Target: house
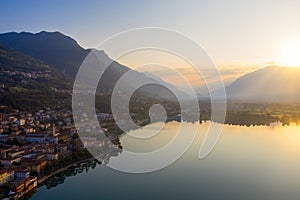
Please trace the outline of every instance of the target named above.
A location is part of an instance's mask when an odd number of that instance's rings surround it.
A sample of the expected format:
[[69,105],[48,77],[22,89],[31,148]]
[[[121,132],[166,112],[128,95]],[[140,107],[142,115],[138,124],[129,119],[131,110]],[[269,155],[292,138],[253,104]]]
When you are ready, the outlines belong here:
[[28,177],[25,181],[25,190],[26,188],[25,193],[26,193],[37,187],[37,177],[33,176]]
[[29,167],[31,173],[34,174],[40,174],[41,172],[45,167],[47,163],[47,160],[40,160],[37,159],[33,160],[21,161],[23,162],[21,163]]
[[31,176],[24,179],[15,181],[12,185],[11,183],[10,190],[15,194],[24,194],[28,192],[37,187],[37,177]]
[[66,144],[60,144],[56,145],[56,152],[62,155],[66,154],[68,151],[68,145]]
[[57,160],[59,156],[58,155],[57,153],[48,153],[50,154],[46,154],[46,159],[49,160]]
[[12,184],[11,183],[10,190],[16,194],[20,193],[25,191],[25,186],[24,184],[25,180],[21,180],[17,181],[13,181],[15,182]]
[[27,134],[25,137],[25,141],[31,143],[49,143],[47,142],[57,144],[58,142],[58,137],[56,136],[51,135],[53,134]]
[[20,150],[16,150],[18,149],[12,151],[11,150],[8,154],[9,157],[14,158],[24,153],[26,151]]
[[33,161],[31,164],[31,172],[36,174],[40,174],[40,173],[44,168],[46,166],[47,162],[46,160],[35,160],[37,161]]
[[0,169],[0,185],[2,185],[9,182],[14,180],[14,171],[12,170],[6,170],[2,169],[1,171]]
[[15,122],[20,126],[24,126],[26,122],[26,120],[24,119],[20,119]]
[[0,161],[2,166],[3,165],[11,165],[15,164],[20,163],[22,158],[21,156],[16,156],[18,157],[10,158],[2,158]]
[[7,121],[8,119],[7,115],[3,113],[0,113],[0,123]]
[[30,174],[30,170],[29,172],[28,168],[24,167],[17,167],[19,168],[15,168],[14,171],[14,176],[15,180],[20,180],[28,178]]
[[8,156],[9,152],[16,148],[17,147],[12,147],[8,148],[0,148],[0,158],[4,158],[2,159],[8,158]]

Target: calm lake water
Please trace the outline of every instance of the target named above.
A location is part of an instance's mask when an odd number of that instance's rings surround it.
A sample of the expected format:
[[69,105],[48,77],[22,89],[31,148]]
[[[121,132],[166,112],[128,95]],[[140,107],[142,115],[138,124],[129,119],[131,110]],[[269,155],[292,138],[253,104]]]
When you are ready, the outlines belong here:
[[[300,199],[300,127],[293,125],[284,127],[279,124],[268,126],[245,127],[225,125],[219,141],[211,153],[203,160],[198,159],[199,148],[202,142],[209,123],[205,123],[200,125],[198,134],[194,142],[187,152],[178,160],[167,168],[147,174],[130,174],[119,172],[99,164],[94,170],[90,170],[65,179],[64,183],[48,190],[45,186],[38,189],[37,193],[33,195],[32,199],[40,200],[55,199],[240,199],[281,199]],[[124,148],[136,152],[145,152],[161,147],[175,135],[179,124],[175,121],[166,125],[163,131],[149,140],[134,139],[126,134],[120,139]]]

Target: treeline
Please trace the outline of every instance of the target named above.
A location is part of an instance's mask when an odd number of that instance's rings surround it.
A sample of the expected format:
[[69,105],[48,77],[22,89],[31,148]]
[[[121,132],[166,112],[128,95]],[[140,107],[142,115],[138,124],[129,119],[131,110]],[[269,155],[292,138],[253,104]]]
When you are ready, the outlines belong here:
[[28,90],[30,91],[22,91],[14,92],[8,91],[4,92],[0,92],[0,99],[1,105],[7,106],[8,110],[13,109],[17,109],[23,111],[34,111],[38,109],[43,109],[43,108],[59,104],[62,104],[71,105],[71,96],[67,94],[59,93],[51,91],[45,93],[38,91],[32,90]]
[[226,113],[226,115],[225,124],[236,125],[252,126],[257,125],[270,125],[270,123],[275,122],[280,120],[279,118],[272,116],[268,114],[257,114],[249,112],[230,112],[230,111]]

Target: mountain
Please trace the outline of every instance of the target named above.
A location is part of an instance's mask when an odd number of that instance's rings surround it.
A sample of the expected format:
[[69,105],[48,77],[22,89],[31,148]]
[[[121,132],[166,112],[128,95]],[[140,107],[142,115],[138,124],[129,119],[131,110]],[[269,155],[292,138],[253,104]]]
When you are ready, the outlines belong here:
[[[19,33],[13,32],[0,34],[0,42],[11,48],[38,59],[52,66],[66,75],[74,78],[79,68],[86,57],[92,51],[96,53],[98,58],[111,61],[110,65],[104,73],[100,80],[99,88],[98,89],[102,91],[111,91],[119,79],[127,72],[131,70],[131,69],[112,60],[103,51],[99,51],[94,49],[83,49],[74,39],[59,32],[49,32],[43,31],[38,33],[33,33],[23,32]],[[156,81],[157,85],[146,86],[141,90],[144,94],[156,97],[166,98],[170,99],[175,97],[168,91],[165,88],[156,86],[160,84],[165,84],[173,89],[177,88],[161,80],[154,79],[145,75],[145,74],[134,71],[133,76],[127,84],[130,85],[130,82],[138,80],[147,80]]]
[[51,65],[66,74],[70,75],[74,77],[80,65],[89,52],[91,50],[86,50],[79,46],[75,40],[58,32],[49,32],[44,31],[35,34],[26,32],[17,33],[13,32],[0,34],[0,43],[1,43],[11,48],[38,59],[43,61]]
[[[48,64],[56,68],[56,69],[69,76],[75,78],[76,75],[79,68],[86,57],[93,49],[85,49],[80,46],[74,39],[59,32],[51,32],[41,31],[43,32],[35,33],[22,32],[18,33],[14,32],[0,34],[0,42],[11,48],[38,59],[43,61]],[[103,83],[102,85],[104,90],[109,90],[113,88],[115,82],[126,72],[130,70],[130,69],[116,62],[113,62],[103,76]],[[103,51],[98,51],[97,53],[102,55],[103,58],[109,58]]]
[[300,102],[300,86],[299,82],[300,78],[300,68],[294,67],[270,66],[245,75],[239,78],[228,86],[226,87],[227,99],[252,100],[258,101],[281,102]]
[[0,45],[0,103],[11,108],[16,108],[23,110],[48,106],[56,104],[60,101],[67,101],[72,84],[72,80],[65,76],[54,68],[47,64],[39,60],[11,49],[1,44]]
[[[131,74],[130,78],[126,80],[119,90],[119,95],[124,96],[135,82],[139,84],[145,81],[154,82],[155,84],[146,85],[137,90],[131,99],[136,103],[135,109],[141,109],[145,104],[146,98],[149,105],[153,103],[164,103],[173,108],[177,106],[176,98],[173,93],[166,88],[171,88],[172,91],[176,90],[182,96],[188,96],[183,92],[179,91],[176,87],[161,80],[140,72],[131,69],[111,59],[104,51],[93,49],[85,49],[79,46],[75,40],[58,32],[47,32],[43,31],[35,34],[24,32],[19,33],[13,32],[0,34],[0,43],[3,43],[3,55],[7,54],[6,58],[0,57],[1,66],[0,71],[10,71],[2,74],[2,82],[1,95],[0,99],[1,105],[5,105],[22,110],[28,110],[57,104],[57,102],[65,102],[65,106],[71,106],[69,92],[72,87],[78,70],[87,55],[97,59],[93,59],[88,61],[96,70],[108,63],[111,63],[102,76],[98,85],[98,94],[96,94],[96,107],[99,112],[110,112],[110,95],[116,84],[121,77],[127,72]],[[87,74],[86,81],[90,81],[91,77],[97,75],[94,70]],[[42,78],[43,73],[47,75],[50,70],[52,79]],[[41,78],[33,80],[29,76],[35,77],[36,70]]]

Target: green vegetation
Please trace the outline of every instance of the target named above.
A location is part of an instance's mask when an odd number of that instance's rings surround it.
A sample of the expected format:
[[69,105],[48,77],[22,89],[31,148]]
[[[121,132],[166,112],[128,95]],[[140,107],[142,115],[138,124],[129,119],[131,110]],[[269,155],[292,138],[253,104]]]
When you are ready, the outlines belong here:
[[42,108],[48,106],[55,105],[61,102],[70,102],[70,96],[69,92],[73,83],[70,78],[63,75],[54,68],[36,59],[12,50],[0,44],[0,99],[1,105],[8,106],[8,108],[12,108],[22,110],[30,110]]
[[[240,125],[250,126],[253,125],[268,125],[273,122],[280,122],[284,125],[288,125],[292,123],[300,124],[300,103],[248,103],[240,101],[230,101],[227,105],[227,110],[226,115],[225,124]],[[210,111],[201,113],[201,120],[210,120]],[[208,102],[204,103],[202,101],[202,106],[207,107]]]
[[59,159],[57,160],[50,161],[47,165],[44,170],[44,174],[49,174],[53,172],[76,162],[90,158],[92,158],[92,155],[85,149],[81,149],[77,151],[73,151],[72,154],[59,157]]

